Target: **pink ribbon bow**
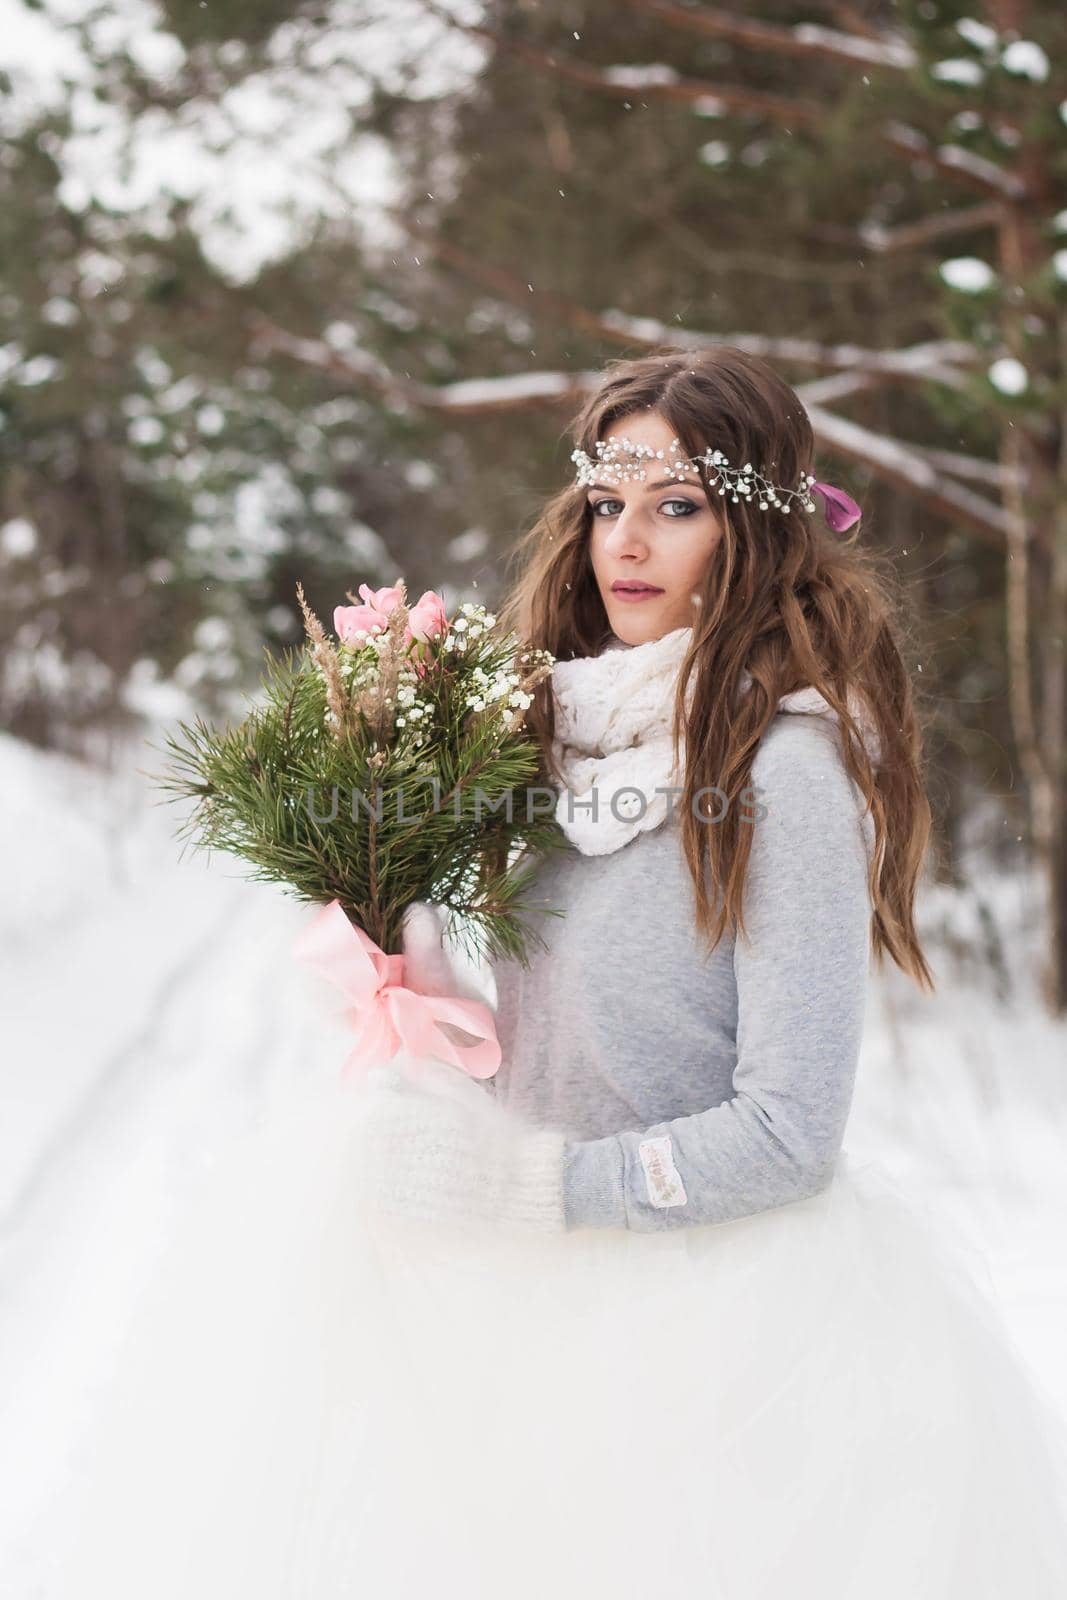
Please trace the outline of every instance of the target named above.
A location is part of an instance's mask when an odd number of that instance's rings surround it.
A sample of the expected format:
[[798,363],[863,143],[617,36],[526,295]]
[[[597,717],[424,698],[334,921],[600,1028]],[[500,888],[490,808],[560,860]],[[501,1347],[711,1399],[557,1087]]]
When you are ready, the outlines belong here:
[[[357,1036],[341,1072],[345,1079],[359,1067],[370,1067],[404,1049],[414,1057],[434,1056],[457,1066],[476,1079],[491,1077],[500,1065],[501,1052],[490,1007],[479,1002],[455,997],[423,995],[403,985],[404,956],[386,954],[367,933],[350,921],[338,900],[323,906],[294,942],[294,956],[335,984],[355,1003],[345,1014]],[[454,1025],[482,1041],[472,1046],[457,1046],[439,1029],[442,1022]]]
[[815,482],[812,486],[813,490],[821,494],[824,504],[824,517],[829,527],[836,532],[845,531],[862,517],[862,509],[854,499],[843,490],[824,482]]

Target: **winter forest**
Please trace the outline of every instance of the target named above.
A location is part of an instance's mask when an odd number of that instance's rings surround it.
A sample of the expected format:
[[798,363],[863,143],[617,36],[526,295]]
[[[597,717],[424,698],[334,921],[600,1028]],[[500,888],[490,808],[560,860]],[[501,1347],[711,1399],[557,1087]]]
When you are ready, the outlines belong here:
[[677,0],[0,0],[0,805],[3,809],[3,1111],[0,1134],[0,1593],[29,1600],[37,1549],[21,1534],[72,1437],[144,1275],[194,1179],[302,1072],[333,1072],[344,1045],[289,957],[302,909],[221,857],[182,853],[152,778],[162,738],[179,718],[238,716],[265,662],[302,638],[297,582],[322,616],[362,581],[498,605],[516,540],[568,471],[564,426],[608,357],[726,342],[769,358],[803,398],[816,433],[821,473],[863,504],[863,534],[905,587],[935,829],[919,912],[938,990],[928,996],[894,970],[873,976],[848,1148],[881,1162],[975,1253],[1037,1379],[1067,1420],[1067,1168],[1067,14],[1057,0],[765,0],[725,7]]

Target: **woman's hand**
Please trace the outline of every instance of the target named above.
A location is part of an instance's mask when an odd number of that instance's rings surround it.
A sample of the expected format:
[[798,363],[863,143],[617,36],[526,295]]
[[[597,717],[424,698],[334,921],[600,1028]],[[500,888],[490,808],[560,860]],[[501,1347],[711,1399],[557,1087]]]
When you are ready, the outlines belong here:
[[371,1211],[415,1221],[482,1224],[544,1232],[565,1229],[562,1191],[563,1133],[525,1123],[492,1105],[472,1103],[469,1098],[412,1084],[391,1067],[372,1068],[363,1091],[365,1112],[358,1150],[367,1201]]

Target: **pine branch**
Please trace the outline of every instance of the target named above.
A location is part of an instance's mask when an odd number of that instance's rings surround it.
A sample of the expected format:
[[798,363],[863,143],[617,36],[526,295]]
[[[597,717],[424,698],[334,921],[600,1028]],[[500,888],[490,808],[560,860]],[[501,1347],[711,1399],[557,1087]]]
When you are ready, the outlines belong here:
[[229,852],[245,861],[253,878],[277,883],[305,902],[336,901],[387,953],[400,950],[404,909],[415,899],[437,901],[470,920],[470,937],[483,954],[521,955],[527,937],[517,917],[529,875],[508,865],[511,854],[540,854],[566,842],[554,819],[527,812],[527,793],[540,771],[540,751],[523,726],[524,703],[553,664],[544,652],[524,652],[511,634],[500,636],[482,622],[483,608],[467,607],[446,638],[413,648],[404,600],[392,607],[385,632],[359,647],[332,642],[298,589],[308,637],[306,646],[266,665],[263,698],[237,726],[214,729],[201,718],[182,724],[165,741],[169,767],[157,780],[169,799],[193,802],[179,829],[199,848]]

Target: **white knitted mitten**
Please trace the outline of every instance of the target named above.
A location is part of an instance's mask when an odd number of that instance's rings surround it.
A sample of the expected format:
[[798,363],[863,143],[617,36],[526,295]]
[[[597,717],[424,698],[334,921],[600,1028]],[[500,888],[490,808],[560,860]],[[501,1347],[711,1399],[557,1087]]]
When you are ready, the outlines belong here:
[[390,1068],[375,1068],[367,1075],[358,1156],[368,1207],[387,1215],[418,1221],[488,1224],[543,1232],[565,1229],[562,1189],[564,1134],[525,1123],[488,1102],[475,1104],[469,1099],[415,1085]]
[[454,951],[445,935],[448,913],[446,908],[430,901],[415,901],[405,909],[402,927],[402,948],[405,986],[425,995],[441,996],[446,995],[486,1002],[486,998],[460,954]]

